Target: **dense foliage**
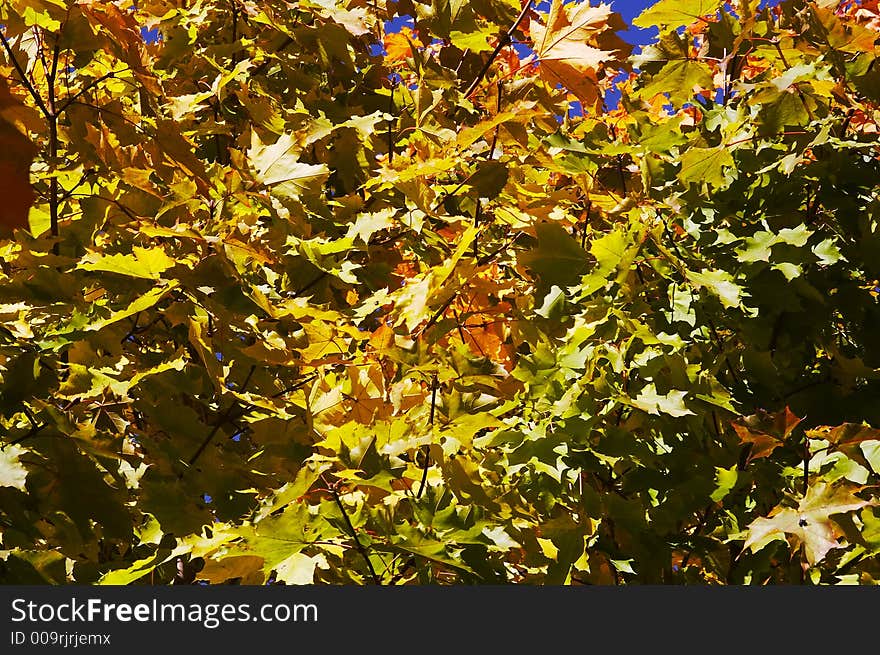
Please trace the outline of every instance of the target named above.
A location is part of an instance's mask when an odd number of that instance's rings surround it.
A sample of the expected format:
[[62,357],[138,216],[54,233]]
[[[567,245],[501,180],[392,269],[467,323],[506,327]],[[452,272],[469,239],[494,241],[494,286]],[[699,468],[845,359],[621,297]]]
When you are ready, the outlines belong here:
[[[878,2],[790,0],[759,10],[755,1],[662,0],[636,19],[637,27],[659,26],[659,37],[635,56],[617,33],[626,26],[609,6],[555,1],[547,8],[512,0],[296,0],[1,0],[0,113],[0,263],[0,580],[6,583],[505,583],[871,584],[880,578],[880,375],[880,219]],[[414,20],[388,32],[385,21],[407,16]]]

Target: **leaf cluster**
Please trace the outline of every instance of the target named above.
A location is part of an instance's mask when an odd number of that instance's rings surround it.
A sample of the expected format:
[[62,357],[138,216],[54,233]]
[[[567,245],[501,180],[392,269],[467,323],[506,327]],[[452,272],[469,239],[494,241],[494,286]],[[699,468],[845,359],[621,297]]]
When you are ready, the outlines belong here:
[[[661,0],[634,22],[660,28],[657,39],[635,56],[617,34],[624,22],[608,5],[553,1],[547,14],[516,0],[377,0],[118,2],[3,0],[0,4],[0,196],[0,378],[0,580],[6,583],[151,584],[187,583],[872,584],[879,578],[880,360],[878,149],[877,4],[791,0],[758,10],[757,3]],[[407,17],[411,26],[389,34],[386,22]]]

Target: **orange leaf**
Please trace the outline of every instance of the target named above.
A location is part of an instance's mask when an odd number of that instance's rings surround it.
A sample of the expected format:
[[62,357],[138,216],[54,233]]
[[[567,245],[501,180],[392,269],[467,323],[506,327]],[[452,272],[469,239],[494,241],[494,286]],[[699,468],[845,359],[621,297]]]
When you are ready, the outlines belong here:
[[546,25],[532,24],[531,31],[540,63],[539,74],[551,85],[561,84],[588,106],[594,105],[599,97],[599,81],[598,72],[608,64],[613,66],[622,64],[632,48],[615,34],[615,30],[626,29],[625,24],[619,14],[611,11],[610,5],[601,4],[593,8],[587,3],[563,5],[563,0],[553,0]]
[[383,42],[386,53],[385,60],[391,62],[403,61],[412,54],[411,45],[415,36],[412,30],[407,27],[403,27],[400,32],[385,35]]

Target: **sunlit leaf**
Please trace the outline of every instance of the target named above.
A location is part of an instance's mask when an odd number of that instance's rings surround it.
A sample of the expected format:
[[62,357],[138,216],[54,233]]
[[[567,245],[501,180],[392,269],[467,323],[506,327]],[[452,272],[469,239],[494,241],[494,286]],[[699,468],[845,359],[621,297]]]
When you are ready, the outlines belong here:
[[630,51],[630,47],[614,34],[614,30],[623,30],[625,26],[619,14],[612,12],[610,5],[600,4],[594,7],[587,3],[563,4],[563,0],[553,0],[545,25],[533,24],[531,28],[541,76],[553,85],[560,84],[587,105],[594,104],[599,94],[599,71],[606,65],[613,66],[621,62]]
[[875,504],[854,495],[858,488],[851,488],[840,485],[834,486],[824,483],[819,483],[809,488],[805,497],[801,500],[796,508],[777,506],[767,518],[758,518],[748,526],[748,535],[744,547],[749,548],[754,552],[761,549],[772,540],[789,535],[805,548],[807,562],[812,566],[823,560],[830,550],[841,547],[840,540],[843,532],[830,516],[848,513]]

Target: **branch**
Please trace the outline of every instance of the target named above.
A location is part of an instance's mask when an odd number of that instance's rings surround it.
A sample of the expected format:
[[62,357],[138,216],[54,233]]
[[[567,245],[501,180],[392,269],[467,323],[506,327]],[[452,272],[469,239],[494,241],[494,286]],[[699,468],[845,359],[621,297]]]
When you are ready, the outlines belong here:
[[[266,58],[266,60],[254,68],[249,74],[250,78],[262,73],[274,60]],[[291,37],[287,36],[279,47],[275,51],[273,54],[277,54],[281,52],[291,45],[292,45],[294,41]]]
[[427,331],[431,327],[433,326],[452,303],[457,295],[457,291],[450,296],[450,297],[435,313],[429,320],[427,324],[419,331],[420,335]]
[[[697,525],[691,534],[691,538],[697,537],[706,525],[714,508],[713,504],[709,504],[705,509]],[[685,555],[682,560],[679,569],[683,572],[687,566],[690,559],[696,547],[692,547]]]
[[478,74],[464,94],[465,98],[469,97],[476,89],[487,73],[495,59],[503,48],[512,42],[513,33],[517,30],[519,26],[531,9],[534,0],[528,0],[513,24],[509,29],[502,37]]
[[[318,377],[318,373],[313,373],[304,379],[290,386],[286,387],[280,391],[268,397],[274,399],[275,399],[299,389],[313,381]],[[227,419],[228,422],[233,423],[246,415],[254,407],[251,405],[242,408],[238,414]]]
[[77,100],[81,96],[86,93],[104,80],[112,78],[118,73],[127,72],[131,70],[130,68],[118,71],[111,71],[100,77],[93,80],[73,95],[65,100],[63,104],[56,110],[58,114],[64,112],[66,108]]
[[326,271],[322,271],[317,277],[300,289],[295,292],[294,296],[298,297],[313,287],[326,277],[329,275]]
[[368,554],[366,547],[360,542],[356,531],[342,502],[335,484],[334,485],[327,485],[331,493],[337,506],[341,512],[351,536],[355,543],[357,549],[366,563],[371,577],[374,584],[381,585],[381,581],[377,574]]
[[440,206],[448,199],[455,196],[464,186],[468,184],[472,177],[476,174],[476,170],[469,175],[451,191],[446,193],[437,200],[431,210],[431,214],[436,213]]
[[17,445],[22,442],[31,437],[35,436],[47,427],[49,426],[49,423],[44,423],[40,425],[32,427],[31,430],[22,436],[15,439],[7,443],[0,445],[0,451],[8,446]]
[[[424,458],[422,476],[419,489],[416,495],[416,500],[420,499],[426,487],[428,471],[430,466],[430,444],[423,446]],[[433,437],[433,430],[436,402],[436,396],[438,385],[437,373],[435,373],[432,379],[431,392],[431,402],[429,420],[430,433]]]
[[52,115],[44,103],[42,98],[37,92],[19,63],[12,52],[11,48],[4,34],[0,31],[0,41],[23,84],[29,92],[40,110],[47,119],[51,119]]
[[[220,418],[218,419],[210,432],[193,455],[188,459],[188,465],[192,466],[212,440],[221,427],[227,423],[238,404],[238,400],[235,399]],[[257,366],[252,365],[247,375],[240,388],[240,392],[244,392]]]

